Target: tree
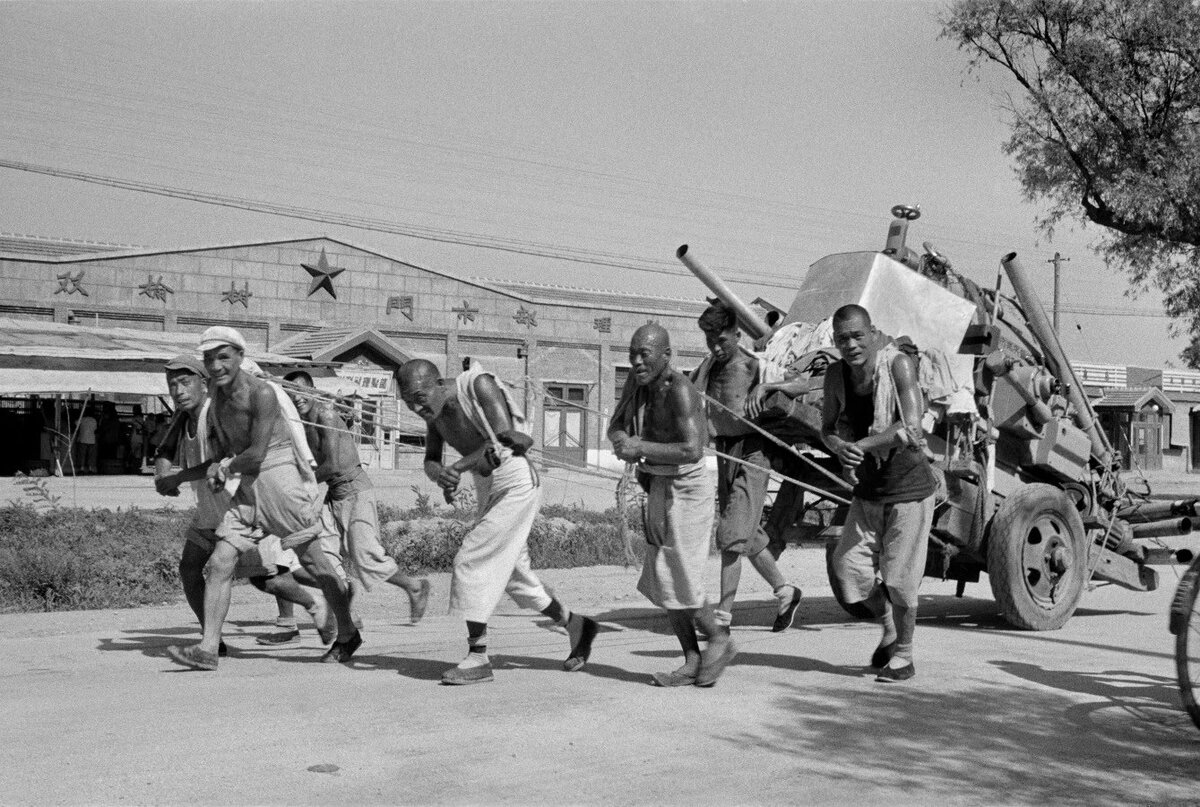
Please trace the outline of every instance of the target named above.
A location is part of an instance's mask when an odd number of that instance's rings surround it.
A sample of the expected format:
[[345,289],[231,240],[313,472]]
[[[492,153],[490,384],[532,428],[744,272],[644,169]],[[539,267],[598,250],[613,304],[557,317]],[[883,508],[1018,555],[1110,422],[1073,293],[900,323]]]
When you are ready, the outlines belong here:
[[1014,158],[1025,198],[1046,204],[1048,211],[1037,223],[1049,235],[1064,220],[1088,221],[1105,227],[1097,250],[1109,266],[1126,272],[1135,289],[1160,288],[1175,332],[1185,331],[1194,342],[1181,356],[1190,366],[1200,367],[1200,73],[1200,8],[1187,0],[956,0],[942,20],[944,36],[969,53],[972,71],[992,63],[1008,71],[1020,87],[1019,98],[1008,97],[1012,133],[1003,148]]

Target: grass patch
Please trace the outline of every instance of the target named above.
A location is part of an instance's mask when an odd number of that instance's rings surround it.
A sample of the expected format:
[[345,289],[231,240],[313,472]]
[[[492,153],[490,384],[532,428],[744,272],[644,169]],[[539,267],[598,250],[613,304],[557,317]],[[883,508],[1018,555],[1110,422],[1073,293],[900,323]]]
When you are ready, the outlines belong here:
[[122,511],[91,510],[58,507],[42,512],[27,504],[0,507],[0,612],[17,612],[117,608],[176,601],[181,594],[177,568],[181,550],[182,532],[191,519],[191,511],[129,509]]
[[[185,530],[193,510],[93,510],[57,507],[41,510],[27,503],[0,507],[0,613],[119,608],[179,601],[183,597],[177,569]],[[598,512],[572,506],[546,505],[535,520],[528,543],[534,569],[639,563],[645,551],[640,516],[632,509],[627,516],[629,552],[621,538],[617,510]],[[379,508],[382,543],[386,549],[409,574],[450,570],[462,538],[476,518],[472,507],[432,507],[426,506],[400,510],[383,504]]]

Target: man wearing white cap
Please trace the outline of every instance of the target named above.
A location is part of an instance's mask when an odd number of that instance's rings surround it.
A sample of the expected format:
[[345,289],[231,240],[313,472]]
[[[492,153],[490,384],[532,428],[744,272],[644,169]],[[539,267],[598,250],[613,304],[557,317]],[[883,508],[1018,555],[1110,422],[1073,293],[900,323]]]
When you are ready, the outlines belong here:
[[[205,588],[204,568],[218,541],[215,531],[229,506],[231,496],[223,487],[214,491],[206,484],[204,473],[209,460],[207,416],[209,401],[206,385],[208,374],[197,356],[182,354],[170,359],[165,366],[168,389],[176,408],[176,414],[167,436],[154,455],[156,491],[165,496],[178,496],[180,484],[191,481],[196,501],[193,519],[187,530],[179,567],[180,576],[187,602],[203,626]],[[332,623],[327,624],[327,610],[322,601],[314,597],[294,580],[289,572],[300,566],[292,551],[272,551],[280,542],[273,536],[261,542],[256,550],[241,554],[234,576],[248,578],[256,588],[302,606],[311,614],[319,628],[327,631],[332,639]],[[226,655],[226,647],[220,642],[218,655]],[[176,464],[183,469],[177,473],[170,473]]]
[[232,577],[239,555],[255,548],[263,533],[278,536],[284,549],[294,549],[302,564],[319,585],[337,619],[337,640],[321,659],[328,662],[347,662],[363,640],[352,622],[346,588],[317,539],[321,531],[318,491],[305,439],[296,440],[287,419],[299,419],[283,391],[241,369],[247,343],[236,329],[217,325],[203,332],[200,346],[212,396],[209,419],[217,448],[225,458],[208,469],[208,483],[215,489],[222,487],[230,476],[241,475],[240,483],[216,531],[218,541],[208,565],[203,639],[198,645],[168,647],[170,658],[193,669],[216,670],[221,629],[230,601]]

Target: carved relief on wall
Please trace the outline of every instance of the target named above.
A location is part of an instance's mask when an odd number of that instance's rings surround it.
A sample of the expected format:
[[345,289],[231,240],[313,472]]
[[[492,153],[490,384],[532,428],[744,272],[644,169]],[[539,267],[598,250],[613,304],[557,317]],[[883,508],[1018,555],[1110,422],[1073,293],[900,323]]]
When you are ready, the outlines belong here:
[[160,274],[156,280],[152,275],[148,274],[148,281],[144,284],[139,284],[139,290],[138,297],[143,295],[149,298],[165,302],[168,294],[173,294],[175,290],[163,282],[163,275]]
[[311,297],[317,290],[324,288],[335,300],[337,296],[332,280],[345,271],[344,268],[330,266],[324,248],[322,248],[316,265],[300,264],[310,275],[312,279],[307,296]]
[[69,271],[56,275],[60,287],[54,291],[55,295],[62,293],[69,295],[73,294],[77,292],[83,296],[90,296],[86,289],[82,286],[82,281],[85,274],[85,269],[80,269],[77,273],[73,274]]
[[471,307],[468,301],[464,300],[461,306],[452,307],[451,311],[457,314],[458,323],[474,322],[479,310]]
[[392,295],[387,298],[386,309],[385,314],[389,314],[396,309],[409,320],[413,320],[414,298],[412,295]]
[[239,303],[248,308],[248,299],[254,295],[249,289],[249,283],[245,280],[243,289],[239,290],[232,280],[230,289],[222,293],[221,300],[232,305]]
[[611,333],[612,327],[612,317],[594,318],[594,327],[598,332],[608,334],[606,333]]
[[536,315],[536,311],[528,310],[522,305],[513,317],[518,324],[530,327],[537,327]]

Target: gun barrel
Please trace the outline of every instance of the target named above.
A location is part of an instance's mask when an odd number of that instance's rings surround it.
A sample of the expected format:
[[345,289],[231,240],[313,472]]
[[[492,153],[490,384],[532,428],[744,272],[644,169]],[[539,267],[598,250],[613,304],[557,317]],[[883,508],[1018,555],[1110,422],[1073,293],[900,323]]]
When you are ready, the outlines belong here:
[[1001,259],[1001,263],[1008,275],[1027,318],[1030,330],[1040,343],[1046,354],[1046,360],[1055,376],[1066,386],[1066,395],[1073,408],[1076,425],[1088,435],[1091,441],[1093,457],[1103,466],[1107,467],[1112,461],[1112,449],[1105,435],[1097,425],[1093,411],[1050,323],[1021,263],[1014,252],[1006,255]]
[[1176,519],[1168,519],[1161,521],[1132,525],[1133,538],[1140,539],[1158,537],[1170,537],[1188,535],[1192,529],[1192,522],[1190,518],[1185,517]]
[[728,286],[723,280],[693,257],[688,250],[688,244],[683,244],[676,250],[676,257],[723,302],[734,311],[740,325],[752,339],[758,339],[771,334],[771,328],[746,305]]
[[1143,502],[1118,511],[1117,516],[1132,523],[1152,522],[1173,516],[1200,517],[1200,500],[1194,499],[1183,499],[1185,500]]

